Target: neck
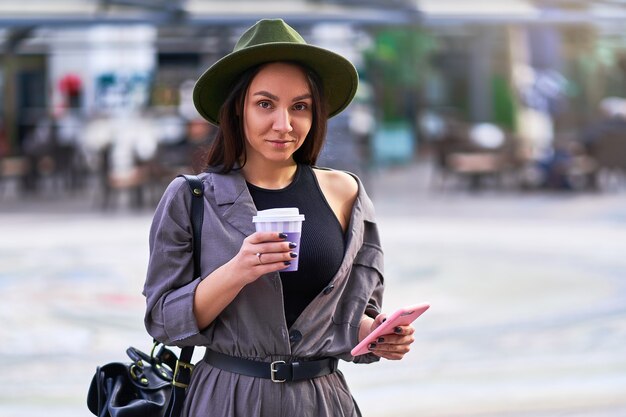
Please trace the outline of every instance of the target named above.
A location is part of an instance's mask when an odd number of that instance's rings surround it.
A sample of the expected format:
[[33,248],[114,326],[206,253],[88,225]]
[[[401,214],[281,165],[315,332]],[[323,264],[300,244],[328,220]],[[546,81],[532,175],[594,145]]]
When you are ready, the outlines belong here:
[[259,187],[267,189],[281,189],[287,187],[293,181],[297,168],[297,164],[292,159],[283,163],[261,164],[248,160],[242,170],[243,175],[247,182]]

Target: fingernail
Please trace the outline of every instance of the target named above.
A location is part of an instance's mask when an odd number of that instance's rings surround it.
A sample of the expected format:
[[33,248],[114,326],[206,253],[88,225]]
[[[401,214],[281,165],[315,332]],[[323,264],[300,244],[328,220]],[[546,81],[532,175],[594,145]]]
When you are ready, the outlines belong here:
[[382,343],[384,342],[384,338],[383,337],[379,337],[377,340],[378,343]]
[[291,263],[290,261],[286,261],[285,260],[284,265],[288,266],[292,264]]
[[394,332],[399,334],[399,333],[403,332],[402,331],[401,327],[395,327],[394,330]]
[[289,243],[289,248],[292,249],[298,246],[297,245],[297,244],[292,242]]
[[281,239],[286,239],[288,237],[287,234],[283,233],[279,233],[278,236]]
[[376,343],[371,343],[368,345],[368,349],[371,350],[375,348],[376,348]]
[[293,252],[291,252],[290,255],[291,258],[296,258],[298,256],[297,253]]

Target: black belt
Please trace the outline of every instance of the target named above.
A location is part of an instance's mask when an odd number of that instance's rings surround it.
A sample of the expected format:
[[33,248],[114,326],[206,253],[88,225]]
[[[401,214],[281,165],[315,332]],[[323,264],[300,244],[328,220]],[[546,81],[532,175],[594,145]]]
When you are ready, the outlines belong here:
[[318,360],[286,362],[281,360],[271,362],[264,362],[235,357],[212,351],[207,349],[204,357],[204,361],[213,366],[223,370],[253,377],[270,379],[274,382],[280,382],[295,381],[315,378],[330,374],[336,371],[338,366],[338,359],[334,358],[327,358]]

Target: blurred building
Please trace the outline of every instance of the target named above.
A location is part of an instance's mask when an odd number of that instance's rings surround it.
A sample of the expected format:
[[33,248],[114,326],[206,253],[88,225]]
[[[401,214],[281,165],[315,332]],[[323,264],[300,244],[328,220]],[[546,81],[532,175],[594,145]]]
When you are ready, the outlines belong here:
[[[562,132],[576,132],[594,120],[599,103],[607,96],[626,96],[626,36],[621,29],[626,18],[626,1],[538,0],[482,1],[442,0],[275,0],[270,2],[197,0],[23,0],[19,2],[0,1],[0,91],[0,155],[20,155],[42,128],[42,119],[56,119],[68,113],[86,119],[147,110],[165,120],[193,120],[196,116],[188,98],[191,84],[206,67],[231,50],[239,32],[260,18],[281,16],[303,33],[309,41],[334,49],[355,61],[363,82],[356,101],[343,118],[335,121],[341,130],[354,137],[352,145],[363,149],[340,154],[361,154],[366,163],[383,164],[409,161],[442,135],[455,131],[470,132],[472,125],[490,123],[524,143],[533,157],[553,148],[557,136]],[[169,125],[165,141],[174,141],[186,128]]]

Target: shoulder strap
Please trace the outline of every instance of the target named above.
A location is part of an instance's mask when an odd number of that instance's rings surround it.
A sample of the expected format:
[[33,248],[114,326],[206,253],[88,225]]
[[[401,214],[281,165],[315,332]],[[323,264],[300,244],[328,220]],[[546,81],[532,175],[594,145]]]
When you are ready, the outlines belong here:
[[[181,175],[186,179],[190,188],[192,196],[192,200],[190,216],[193,232],[192,236],[194,269],[194,277],[198,277],[201,272],[200,264],[201,254],[201,233],[204,213],[203,196],[203,186],[201,181],[196,175]],[[193,346],[182,347],[179,360],[178,360],[174,374],[172,391],[167,410],[164,416],[173,417],[177,417],[180,415],[185,395],[185,390],[190,381],[192,365],[191,364],[194,348]]]
[[193,241],[194,275],[195,277],[199,276],[201,271],[200,267],[201,241],[201,232],[204,212],[203,199],[203,186],[201,181],[196,175],[182,175],[187,181],[192,194],[192,203],[190,216],[193,230]]
[[[201,267],[200,263],[201,255],[201,233],[204,213],[203,198],[203,185],[200,179],[194,175],[182,175],[187,181],[191,191],[192,196],[192,200],[190,216],[193,232],[193,236],[192,241],[193,245],[194,277],[198,277],[201,272]],[[190,363],[193,351],[193,347],[182,348],[180,360],[186,363]]]

